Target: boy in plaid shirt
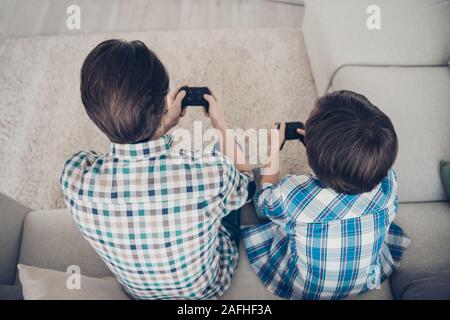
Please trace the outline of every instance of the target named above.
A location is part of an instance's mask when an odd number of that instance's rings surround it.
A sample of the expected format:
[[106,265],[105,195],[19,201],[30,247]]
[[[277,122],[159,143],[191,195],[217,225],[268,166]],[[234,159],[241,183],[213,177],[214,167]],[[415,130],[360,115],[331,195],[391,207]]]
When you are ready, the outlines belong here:
[[[267,289],[279,296],[290,299],[340,299],[375,288],[394,271],[410,241],[398,226],[392,223],[396,216],[398,207],[397,190],[397,179],[392,167],[397,154],[398,144],[394,128],[389,118],[363,96],[349,91],[339,91],[320,98],[305,125],[305,130],[297,130],[304,138],[308,160],[313,173],[306,175],[290,175],[279,180],[279,175],[262,172],[261,189],[256,197],[257,209],[260,216],[267,219],[266,223],[257,226],[243,227],[242,234],[251,265]],[[280,140],[275,143],[274,149],[284,142],[285,124],[280,124]]]
[[[186,112],[181,110],[181,102],[187,92],[178,90],[168,95],[169,78],[166,70],[155,54],[139,41],[108,40],[98,45],[85,59],[81,72],[81,97],[89,117],[111,141],[111,152],[104,155],[93,152],[79,152],[66,161],[60,180],[66,202],[82,234],[98,253],[130,296],[137,299],[189,299],[212,298],[219,296],[228,288],[238,260],[239,218],[237,212],[251,196],[251,178],[240,172],[249,172],[247,165],[234,165],[234,156],[229,159],[224,155],[238,155],[234,141],[224,141],[221,146],[223,154],[215,151],[208,153],[184,150],[177,152],[171,149],[172,138],[167,133]],[[208,114],[214,127],[221,132],[224,138],[227,127],[223,110],[216,96],[204,95],[209,104]]]

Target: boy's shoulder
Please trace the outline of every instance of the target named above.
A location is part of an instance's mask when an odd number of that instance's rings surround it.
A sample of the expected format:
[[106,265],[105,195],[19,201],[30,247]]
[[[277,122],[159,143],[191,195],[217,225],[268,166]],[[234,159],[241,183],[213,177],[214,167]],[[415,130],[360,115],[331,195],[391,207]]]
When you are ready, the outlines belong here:
[[102,156],[94,151],[86,151],[82,150],[74,154],[69,158],[64,163],[60,177],[60,181],[63,186],[63,181],[70,179],[75,175],[79,178],[79,173],[84,171],[91,166]]
[[[287,175],[279,183],[284,198],[291,201],[295,208],[302,206],[303,210],[299,218],[307,222],[322,222],[335,220],[338,216],[340,220],[357,217],[378,212],[382,210],[395,208],[397,201],[397,178],[394,170],[389,170],[389,172],[379,185],[369,192],[360,194],[347,194],[339,193],[329,188],[322,186],[318,177],[313,174]],[[326,214],[329,210],[331,214]]]
[[283,177],[278,184],[280,186],[285,189],[290,190],[295,190],[299,192],[303,192],[312,191],[318,188],[322,188],[319,179],[312,173],[306,173],[302,174],[296,175],[289,174]]
[[[287,175],[280,180],[279,184],[285,186],[289,187],[294,188],[300,191],[310,190],[312,192],[317,192],[317,189],[321,189],[328,190],[338,195],[344,196],[346,194],[341,194],[330,189],[322,185],[319,178],[312,172],[308,174],[292,175]],[[390,194],[397,191],[397,176],[396,172],[392,169],[390,169],[385,177],[378,186],[376,186],[373,190],[369,192],[350,196],[368,195],[377,191],[380,191],[384,193]]]
[[175,150],[170,154],[175,158],[180,156],[181,160],[188,164],[199,166],[209,167],[213,166],[222,167],[234,167],[233,163],[223,154],[219,151],[215,149],[203,151],[204,150],[186,149],[178,149],[180,150]]

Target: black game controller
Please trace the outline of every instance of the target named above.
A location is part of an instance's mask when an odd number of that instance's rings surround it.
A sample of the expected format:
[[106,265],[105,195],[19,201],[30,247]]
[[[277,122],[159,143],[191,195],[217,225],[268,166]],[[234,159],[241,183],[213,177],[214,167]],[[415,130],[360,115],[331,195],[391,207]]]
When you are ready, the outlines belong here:
[[[284,125],[286,125],[285,130],[285,140],[281,146],[280,145],[280,149],[281,151],[283,147],[286,140],[300,140],[305,146],[304,136],[298,133],[296,129],[304,129],[305,127],[303,123],[301,122],[288,122]],[[278,130],[280,128],[280,124],[278,122],[277,126]]]
[[182,109],[186,108],[188,106],[202,106],[206,108],[206,111],[208,111],[209,105],[208,101],[205,100],[203,96],[206,94],[211,95],[210,90],[206,87],[190,87],[186,86],[179,89],[186,91],[186,95],[182,101]]

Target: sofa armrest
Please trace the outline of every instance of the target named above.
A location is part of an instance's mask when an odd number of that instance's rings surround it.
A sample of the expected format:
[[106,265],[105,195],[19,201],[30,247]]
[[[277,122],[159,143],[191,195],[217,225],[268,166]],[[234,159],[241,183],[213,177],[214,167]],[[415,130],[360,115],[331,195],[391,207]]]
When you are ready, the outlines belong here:
[[22,236],[22,229],[24,220],[27,214],[31,210],[3,194],[0,194],[0,252],[1,250],[0,259],[0,285],[13,285],[17,269],[17,265]]

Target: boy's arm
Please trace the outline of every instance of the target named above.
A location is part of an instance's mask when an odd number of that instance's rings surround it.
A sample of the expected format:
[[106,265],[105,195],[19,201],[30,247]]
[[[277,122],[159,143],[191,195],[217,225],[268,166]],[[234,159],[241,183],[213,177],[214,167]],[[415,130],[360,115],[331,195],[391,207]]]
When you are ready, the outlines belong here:
[[285,177],[277,184],[272,184],[268,183],[262,184],[262,188],[257,197],[257,205],[261,214],[266,217],[272,219],[276,218],[278,219],[282,219],[287,217],[287,211],[285,210],[285,206],[283,194],[283,184],[289,177]]
[[261,178],[261,188],[267,185],[273,185],[279,183],[279,161],[280,147],[284,141],[285,137],[285,124],[286,123],[282,122],[277,132],[277,125],[273,122],[269,135],[268,139],[269,151],[269,159],[262,171]]
[[245,203],[252,199],[255,193],[256,187],[253,178],[245,174],[243,174],[230,162],[226,158],[222,158],[225,160],[222,163],[223,169],[222,180],[223,178],[224,188],[221,194],[222,198],[222,204],[224,207],[225,215],[232,211],[240,209]]
[[227,125],[225,116],[224,111],[218,98],[213,92],[211,95],[204,95],[205,100],[207,100],[209,104],[208,112],[204,109],[203,109],[206,116],[210,117],[213,127],[218,130],[221,136],[220,142],[221,152],[229,158],[233,163],[239,171],[247,173],[251,175],[251,168],[246,162],[245,157],[235,140],[230,138],[227,134]]
[[[286,126],[285,122],[281,122],[278,129],[276,124],[272,124],[271,132],[268,141],[270,151],[269,156],[269,160],[265,166],[262,172],[261,183],[261,187],[268,184],[277,184],[279,181],[279,168],[280,160],[279,162],[280,146],[285,142],[285,130]],[[298,133],[304,136],[306,132],[302,129],[297,129]]]
[[181,104],[186,94],[186,91],[180,89],[185,85],[181,85],[167,95],[167,112],[162,120],[162,124],[159,130],[155,134],[154,138],[159,138],[165,134],[171,129],[177,125],[181,117],[185,116],[186,109],[182,110]]

